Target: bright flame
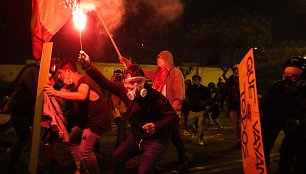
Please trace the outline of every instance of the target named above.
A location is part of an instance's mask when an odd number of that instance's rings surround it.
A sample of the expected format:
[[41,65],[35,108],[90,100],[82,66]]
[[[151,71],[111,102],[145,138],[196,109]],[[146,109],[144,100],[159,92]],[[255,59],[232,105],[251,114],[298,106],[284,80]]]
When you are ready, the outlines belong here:
[[80,32],[84,29],[87,21],[87,17],[85,13],[81,10],[83,9],[77,7],[72,13],[73,17],[73,20],[76,27]]
[[81,3],[80,5],[82,9],[86,11],[86,12],[95,10],[96,8],[94,4],[92,3]]
[[63,1],[59,3],[62,4],[63,4],[65,8],[69,8],[73,10],[76,8],[77,2],[76,0],[63,0]]

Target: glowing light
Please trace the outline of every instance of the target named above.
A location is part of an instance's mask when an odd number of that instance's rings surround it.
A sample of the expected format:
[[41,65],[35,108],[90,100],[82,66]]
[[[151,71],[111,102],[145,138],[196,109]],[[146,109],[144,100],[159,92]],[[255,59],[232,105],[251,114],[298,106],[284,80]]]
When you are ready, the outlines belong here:
[[60,4],[63,4],[65,8],[70,8],[73,12],[75,10],[77,5],[77,1],[75,0],[62,0],[64,1],[60,2]]
[[88,11],[92,11],[96,9],[95,5],[92,3],[81,3],[80,5],[82,9],[86,11],[87,12]]
[[81,50],[83,50],[82,41],[82,30],[84,30],[87,21],[87,17],[85,13],[86,12],[90,11],[95,10],[95,5],[91,3],[78,3],[77,0],[63,0],[59,3],[62,4],[63,4],[65,8],[70,8],[72,11],[73,21],[77,29],[79,30],[80,34],[80,44]]
[[85,13],[81,10],[83,9],[77,7],[72,13],[73,17],[73,20],[76,27],[80,32],[84,29],[87,21],[87,17]]

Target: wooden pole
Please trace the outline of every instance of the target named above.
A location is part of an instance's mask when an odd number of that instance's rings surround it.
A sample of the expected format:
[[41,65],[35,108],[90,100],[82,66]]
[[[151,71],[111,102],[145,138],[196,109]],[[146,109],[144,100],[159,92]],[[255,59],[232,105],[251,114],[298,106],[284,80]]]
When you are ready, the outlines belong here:
[[[120,60],[122,56],[112,36],[102,16],[99,12],[100,11],[96,11],[96,14],[97,12],[99,18],[103,25],[103,26],[107,33],[109,38],[111,41],[119,57]],[[127,67],[125,63],[124,62],[123,64],[126,69]]]
[[40,65],[38,80],[37,88],[36,101],[34,117],[33,124],[33,128],[32,139],[30,155],[29,166],[29,173],[32,174],[36,174],[38,157],[39,150],[40,144],[40,125],[42,112],[43,102],[43,87],[47,84],[48,78],[49,69],[51,60],[52,51],[53,43],[51,42],[47,42],[49,43],[44,43],[43,47],[41,60]]

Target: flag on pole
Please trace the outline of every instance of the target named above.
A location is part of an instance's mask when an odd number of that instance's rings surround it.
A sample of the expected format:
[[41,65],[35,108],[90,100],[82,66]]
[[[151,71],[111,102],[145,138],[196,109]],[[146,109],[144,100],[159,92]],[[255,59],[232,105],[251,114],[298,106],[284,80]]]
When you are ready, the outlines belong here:
[[31,21],[32,43],[32,47],[35,60],[36,59],[40,59],[42,53],[43,43],[48,42],[51,40],[52,36],[54,36],[61,28],[67,21],[72,14],[72,13],[71,9],[66,7],[63,3],[63,0],[32,0],[32,16]]

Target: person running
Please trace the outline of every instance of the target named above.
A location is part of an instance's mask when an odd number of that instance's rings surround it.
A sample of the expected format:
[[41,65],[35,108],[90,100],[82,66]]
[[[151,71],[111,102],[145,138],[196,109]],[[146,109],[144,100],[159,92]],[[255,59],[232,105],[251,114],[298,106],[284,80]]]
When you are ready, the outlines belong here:
[[119,146],[114,152],[112,156],[112,174],[121,174],[125,173],[125,165],[126,161],[135,156],[142,155],[142,159],[137,172],[139,174],[153,174],[158,164],[165,154],[169,146],[172,132],[178,129],[178,116],[167,98],[159,92],[152,88],[146,83],[143,70],[138,65],[130,65],[124,71],[124,83],[115,83],[109,80],[91,64],[89,56],[83,51],[80,51],[79,61],[86,72],[93,79],[102,87],[121,98],[127,108],[126,116],[131,126],[131,133]]
[[75,117],[75,125],[72,129],[70,135],[70,140],[69,144],[70,151],[75,161],[77,168],[75,174],[87,172],[91,174],[100,174],[100,168],[94,152],[94,146],[102,134],[104,132],[109,129],[110,123],[109,114],[110,108],[105,97],[104,97],[99,85],[94,82],[89,76],[80,74],[77,69],[75,62],[71,59],[62,59],[59,64],[58,73],[58,78],[66,85],[60,90],[55,90],[51,85],[46,85],[44,88],[48,95],[68,100],[73,103],[73,114]]

